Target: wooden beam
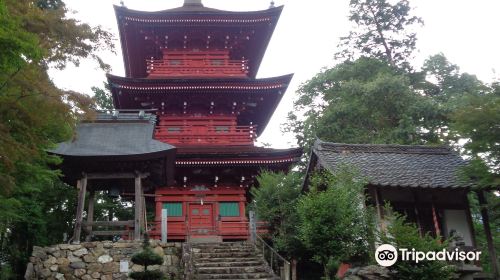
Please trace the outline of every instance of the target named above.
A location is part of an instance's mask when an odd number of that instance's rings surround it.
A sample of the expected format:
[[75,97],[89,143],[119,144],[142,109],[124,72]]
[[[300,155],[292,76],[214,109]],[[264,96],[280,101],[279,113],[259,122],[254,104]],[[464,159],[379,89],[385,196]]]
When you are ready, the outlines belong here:
[[126,230],[117,230],[113,231],[94,231],[93,234],[97,236],[109,236],[120,235],[120,236],[128,234],[128,231]]
[[140,240],[141,238],[142,215],[142,193],[141,178],[138,174],[135,178],[135,202],[134,209],[135,207],[134,224],[134,240]]
[[130,226],[130,227],[134,226],[134,220],[130,220],[128,221],[94,221],[91,223],[87,222],[83,222],[83,225],[86,226]]
[[146,178],[151,174],[149,173],[137,173],[137,174],[133,172],[111,172],[109,173],[88,173],[87,176],[88,179],[134,179],[138,176],[141,178]]
[[146,233],[148,230],[147,223],[146,208],[146,204],[145,197],[143,193],[143,189],[141,187],[141,193],[142,201],[141,199],[142,207],[142,226],[145,230]]
[[[148,194],[143,194],[144,197],[160,197],[164,195]],[[135,193],[120,193],[120,196],[135,196]]]
[[482,219],[487,243],[488,250],[491,262],[493,275],[493,279],[500,279],[499,265],[497,259],[496,251],[495,250],[490,226],[489,217],[487,209],[487,201],[483,191],[481,190],[476,192],[479,202]]
[[86,228],[86,232],[88,232],[86,239],[87,242],[90,242],[92,237],[92,225],[94,214],[94,205],[95,195],[95,191],[91,191],[89,195],[87,213],[87,221],[89,224]]
[[85,196],[87,184],[87,178],[84,174],[83,178],[77,181],[77,187],[79,190],[77,206],[76,220],[73,238],[73,243],[80,243],[81,232],[82,228],[83,213],[85,201]]

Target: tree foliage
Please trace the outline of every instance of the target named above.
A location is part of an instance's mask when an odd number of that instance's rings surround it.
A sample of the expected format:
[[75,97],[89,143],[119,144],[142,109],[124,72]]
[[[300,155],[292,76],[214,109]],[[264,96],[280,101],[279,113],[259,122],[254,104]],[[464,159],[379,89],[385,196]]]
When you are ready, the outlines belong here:
[[262,172],[257,178],[259,187],[250,189],[254,202],[254,207],[259,219],[269,223],[269,228],[274,247],[288,258],[296,258],[303,254],[302,249],[302,245],[298,237],[297,230],[297,226],[299,223],[296,207],[301,194],[301,177],[299,172],[291,172],[287,174],[282,173]]
[[[438,132],[433,124],[437,109],[436,103],[415,91],[411,84],[411,79],[385,63],[376,59],[363,57],[353,62],[345,62],[319,73],[299,88],[299,97],[294,104],[295,110],[289,114],[289,129],[295,133],[300,146],[308,147],[316,137],[329,141],[347,143],[386,143],[413,144],[434,143],[439,142]],[[295,112],[303,112],[304,118],[297,116]]]
[[361,55],[372,57],[388,62],[391,66],[396,67],[396,66],[408,69],[410,66],[409,61],[416,45],[416,39],[415,26],[423,23],[422,19],[416,16],[410,15],[411,9],[408,0],[400,0],[394,3],[387,0],[350,0],[350,13],[349,20],[355,24],[354,30],[350,31],[349,35],[341,38],[340,50],[337,54],[337,57],[351,60]]
[[335,272],[341,262],[362,263],[368,261],[370,244],[374,241],[371,233],[374,233],[372,211],[365,207],[365,198],[363,189],[365,185],[364,180],[345,167],[334,174],[323,172],[312,175],[310,186],[312,190],[299,201],[297,209],[300,221],[299,235],[305,246],[313,255],[313,259],[324,267],[326,279],[330,279],[331,275]]
[[1,238],[0,251],[7,252],[14,270],[19,275],[23,275],[27,257],[33,245],[47,245],[62,241],[62,235],[71,227],[74,211],[73,199],[75,195],[74,190],[58,181],[60,173],[49,168],[61,160],[46,153],[56,143],[69,139],[76,120],[83,118],[93,104],[89,97],[75,92],[58,89],[52,82],[47,73],[50,67],[64,68],[67,63],[79,63],[80,59],[89,57],[94,58],[103,68],[107,67],[95,53],[99,50],[112,47],[110,34],[99,27],[94,28],[67,17],[67,9],[61,0],[0,0],[0,210],[0,234]]
[[145,233],[143,241],[143,250],[140,252],[133,255],[131,259],[133,263],[138,264],[144,267],[143,271],[132,272],[129,276],[133,279],[141,279],[148,280],[163,279],[163,273],[158,270],[148,270],[148,266],[155,265],[161,265],[163,262],[163,258],[157,254],[152,251],[149,242],[149,235]]
[[93,99],[97,108],[97,109],[104,110],[110,110],[114,108],[113,101],[110,89],[108,84],[104,82],[104,88],[95,87],[95,86],[91,88],[94,93],[94,95]]

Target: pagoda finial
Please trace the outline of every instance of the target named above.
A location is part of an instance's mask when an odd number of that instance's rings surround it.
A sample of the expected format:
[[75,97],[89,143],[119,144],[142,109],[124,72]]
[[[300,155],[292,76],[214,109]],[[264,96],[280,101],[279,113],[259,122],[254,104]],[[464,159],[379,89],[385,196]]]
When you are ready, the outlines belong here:
[[120,3],[123,8],[125,5],[123,0],[121,0]]
[[184,6],[203,6],[203,5],[201,0],[184,0]]
[[270,7],[268,8],[274,8],[275,6],[275,2],[273,1],[270,2]]

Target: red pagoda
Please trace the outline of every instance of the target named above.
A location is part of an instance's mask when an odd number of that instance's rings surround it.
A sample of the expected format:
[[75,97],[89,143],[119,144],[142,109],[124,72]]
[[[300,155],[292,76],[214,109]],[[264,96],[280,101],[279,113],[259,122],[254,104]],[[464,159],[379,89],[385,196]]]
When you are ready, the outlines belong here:
[[182,7],[156,12],[147,12],[131,10],[123,6],[115,6],[124,60],[126,77],[107,76],[112,93],[114,105],[117,110],[156,110],[157,117],[154,132],[154,139],[177,147],[173,181],[165,185],[156,185],[146,199],[146,204],[151,204],[154,197],[156,227],[152,232],[153,238],[160,238],[161,209],[168,209],[168,239],[173,240],[184,240],[189,236],[215,237],[224,240],[239,240],[248,238],[248,221],[246,217],[246,206],[249,201],[249,189],[255,182],[256,175],[262,170],[286,171],[301,155],[301,149],[287,149],[281,150],[254,146],[255,139],[263,131],[286,90],[292,75],[260,79],[256,79],[256,74],[283,7],[271,6],[268,10],[248,12],[231,12],[204,7],[199,0],[186,0]]

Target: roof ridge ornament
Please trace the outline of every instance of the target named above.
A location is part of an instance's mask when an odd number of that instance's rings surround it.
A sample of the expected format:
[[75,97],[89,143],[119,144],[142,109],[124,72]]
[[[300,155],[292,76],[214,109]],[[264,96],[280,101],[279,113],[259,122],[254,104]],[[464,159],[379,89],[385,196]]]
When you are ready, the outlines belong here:
[[274,8],[275,6],[275,2],[273,1],[270,2],[270,7],[268,8]]
[[184,0],[184,5],[182,6],[199,6],[203,7],[202,1],[200,0]]

